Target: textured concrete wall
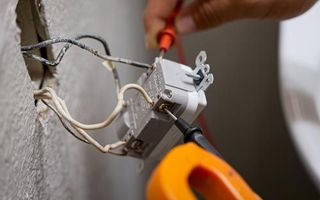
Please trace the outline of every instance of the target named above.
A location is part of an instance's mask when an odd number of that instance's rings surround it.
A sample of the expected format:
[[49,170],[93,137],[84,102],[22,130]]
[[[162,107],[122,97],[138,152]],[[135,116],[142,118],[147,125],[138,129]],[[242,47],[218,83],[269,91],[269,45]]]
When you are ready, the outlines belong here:
[[[15,10],[18,0],[2,0],[0,4],[0,107],[1,114],[0,121],[0,199],[125,199],[141,199],[143,195],[143,187],[139,183],[143,176],[138,171],[139,162],[133,159],[125,159],[99,153],[92,147],[81,143],[69,136],[52,113],[42,116],[40,121],[37,109],[34,105],[32,92],[34,87],[27,72],[23,58],[19,50],[20,37],[18,28],[15,22],[16,17]],[[67,1],[59,0],[55,1],[43,0],[42,4],[50,36],[68,37],[83,33],[92,33],[101,35],[108,41],[113,54],[144,61],[148,58],[144,51],[143,30],[141,21],[144,2],[99,0],[93,2],[75,0]],[[72,48],[58,67],[58,94],[65,98],[75,118],[87,123],[101,121],[113,108],[115,104],[113,80],[111,75],[101,65],[100,61],[80,50]],[[124,66],[118,66],[123,82],[135,80],[137,70]],[[112,128],[108,128],[94,134],[104,143],[115,139]],[[90,45],[100,48],[96,43],[88,41]],[[57,52],[61,46],[57,45],[53,50]]]

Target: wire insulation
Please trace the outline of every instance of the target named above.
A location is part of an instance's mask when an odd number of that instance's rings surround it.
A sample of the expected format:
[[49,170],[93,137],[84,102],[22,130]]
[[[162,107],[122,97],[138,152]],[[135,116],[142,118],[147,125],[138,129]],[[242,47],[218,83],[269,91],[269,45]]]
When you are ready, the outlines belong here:
[[[68,49],[73,45],[68,43],[63,46],[63,47],[58,54],[58,56],[52,61],[32,53],[28,52],[23,52],[23,55],[36,60],[40,62],[44,65],[53,67],[59,65],[62,60],[68,50]],[[74,40],[88,39],[92,39],[97,41],[101,43],[104,49],[105,54],[111,57],[111,53],[108,45],[106,41],[101,37],[96,35],[88,34],[82,34],[75,37]],[[120,79],[116,68],[114,66],[111,71],[112,71],[117,93],[118,93],[121,87]],[[25,47],[29,47],[30,46],[25,46],[21,48],[24,49]],[[43,84],[41,85],[40,85],[39,89],[41,89]]]
[[[56,113],[61,122],[68,131],[74,136],[80,140],[84,142],[89,143],[96,147],[100,151],[104,153],[110,153],[116,155],[125,155],[125,152],[117,152],[112,150],[117,148],[127,143],[124,141],[118,141],[114,143],[103,146],[96,140],[88,134],[85,130],[95,130],[103,128],[109,125],[118,115],[126,104],[125,105],[124,94],[128,89],[134,89],[141,93],[141,94],[150,106],[153,106],[153,101],[143,88],[139,85],[135,84],[127,84],[121,88],[117,96],[118,102],[115,108],[111,114],[102,122],[94,124],[84,124],[73,119],[65,103],[55,92],[52,88],[46,87],[42,89],[34,91],[34,99],[40,99],[52,110]],[[71,131],[66,124],[64,120],[68,122],[78,133],[81,137]],[[45,99],[52,100],[53,106],[46,102]]]
[[81,141],[88,144],[90,143],[85,139],[81,137],[80,137],[72,131],[64,121],[63,119],[57,110],[51,105],[46,101],[42,99],[41,98],[41,102],[42,102],[57,115],[58,118],[66,130],[72,135]]
[[121,63],[134,66],[137,67],[147,69],[152,67],[151,65],[127,59],[116,57],[111,56],[102,54],[98,51],[80,42],[75,39],[63,38],[51,38],[53,39],[46,40],[36,44],[26,46],[22,46],[21,49],[22,53],[27,56],[45,63],[46,64],[51,66],[55,66],[58,61],[59,57],[56,58],[55,61],[50,61],[33,54],[29,53],[29,51],[30,51],[41,48],[46,47],[46,46],[58,43],[66,43],[78,46],[78,47],[87,51],[91,53],[101,59],[108,61]]
[[[62,116],[64,118],[70,123],[75,125],[76,126],[86,130],[92,130],[102,128],[108,126],[115,118],[118,115],[125,104],[124,97],[124,92],[129,89],[134,89],[141,93],[146,100],[151,106],[153,105],[153,101],[152,100],[146,92],[140,85],[134,84],[127,84],[121,88],[119,93],[117,97],[118,101],[117,104],[112,112],[103,122],[92,124],[84,124],[74,119],[64,111],[63,107],[60,101],[59,102],[59,98],[53,89],[49,87],[46,87],[40,90],[35,90],[34,95],[35,99],[44,98],[44,96],[51,99],[54,105],[58,111]],[[48,95],[50,96],[45,96]]]
[[[146,69],[151,67],[151,65],[117,57],[112,57],[106,41],[101,37],[94,35],[85,34],[77,36],[73,39],[61,38],[57,38],[51,39],[35,44],[21,47],[22,54],[36,60],[47,66],[57,66],[62,60],[69,48],[74,45],[83,49],[104,60],[103,64],[107,69],[113,73],[113,77],[116,85],[117,104],[112,113],[102,122],[94,124],[84,124],[74,119],[71,115],[65,103],[56,93],[51,87],[47,87],[34,91],[34,97],[36,100],[40,100],[50,109],[55,113],[66,130],[75,137],[81,141],[92,145],[102,152],[109,153],[120,156],[126,155],[127,152],[114,150],[121,146],[125,145],[127,142],[122,140],[109,144],[103,146],[96,140],[88,134],[85,130],[95,130],[103,128],[109,125],[119,114],[125,105],[124,94],[128,89],[135,89],[142,95],[151,106],[153,105],[153,101],[142,87],[136,84],[127,84],[121,88],[119,77],[117,70],[113,63],[116,62],[131,65],[137,67]],[[66,43],[53,61],[34,54],[30,52],[56,43]],[[78,40],[87,38],[99,41],[104,47],[105,55],[92,48],[78,41]],[[47,102],[51,100],[51,103]]]

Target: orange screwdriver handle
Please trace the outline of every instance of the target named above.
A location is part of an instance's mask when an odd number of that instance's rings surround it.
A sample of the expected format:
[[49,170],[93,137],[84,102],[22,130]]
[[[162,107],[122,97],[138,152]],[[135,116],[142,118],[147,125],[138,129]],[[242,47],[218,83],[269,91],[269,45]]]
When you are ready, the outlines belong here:
[[156,168],[148,182],[146,194],[147,200],[197,200],[191,188],[201,194],[204,199],[211,200],[261,200],[261,198],[255,193],[252,190],[237,172],[223,160],[192,143],[188,143],[179,146],[170,151]]
[[176,36],[175,22],[175,18],[178,13],[180,10],[183,3],[183,0],[178,0],[178,1],[173,11],[166,21],[166,25],[164,29],[159,32],[158,37],[159,47],[161,51],[167,52],[168,50],[173,44],[175,40]]

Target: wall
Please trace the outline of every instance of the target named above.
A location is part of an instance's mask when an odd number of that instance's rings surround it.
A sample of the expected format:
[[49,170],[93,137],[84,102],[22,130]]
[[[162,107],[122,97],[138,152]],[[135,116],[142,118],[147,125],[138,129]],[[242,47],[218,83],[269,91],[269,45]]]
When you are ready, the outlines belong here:
[[[18,28],[15,22],[16,17],[15,10],[18,0],[3,0],[0,4],[0,52],[0,108],[2,116],[0,120],[0,175],[0,199],[129,199],[141,199],[143,195],[143,187],[139,182],[144,176],[138,173],[139,163],[133,159],[125,159],[99,153],[93,147],[80,143],[72,137],[63,129],[58,120],[51,112],[40,117],[34,102],[32,93],[35,88],[31,81],[19,49],[20,37]],[[115,0],[79,1],[75,0],[67,1],[55,1],[43,0],[42,7],[50,37],[70,37],[82,33],[92,33],[100,35],[108,41],[113,54],[124,57],[144,61],[150,61],[145,53],[143,37],[142,18],[144,2],[119,1]],[[58,67],[58,84],[57,91],[65,100],[75,118],[87,123],[101,121],[111,110],[115,104],[113,82],[111,74],[105,71],[100,61],[88,54],[74,47],[68,52],[63,61]],[[138,71],[127,66],[118,66],[123,82],[134,80]],[[112,127],[93,134],[104,143],[115,139]],[[93,42],[85,42],[97,48],[102,48]],[[52,49],[56,54],[61,46],[57,45]]]

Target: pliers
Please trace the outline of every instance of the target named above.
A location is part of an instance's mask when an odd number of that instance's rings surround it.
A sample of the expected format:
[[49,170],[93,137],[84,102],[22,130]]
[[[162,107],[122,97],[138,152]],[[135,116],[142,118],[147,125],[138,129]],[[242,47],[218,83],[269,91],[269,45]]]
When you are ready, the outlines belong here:
[[259,200],[261,199],[249,186],[245,181],[221,156],[202,134],[201,128],[190,125],[182,119],[175,116],[168,110],[165,110],[174,121],[178,129],[183,133],[185,144],[179,145],[169,152],[155,169],[148,183],[147,187],[146,196],[148,200],[195,200],[199,195],[202,199],[227,200]]

